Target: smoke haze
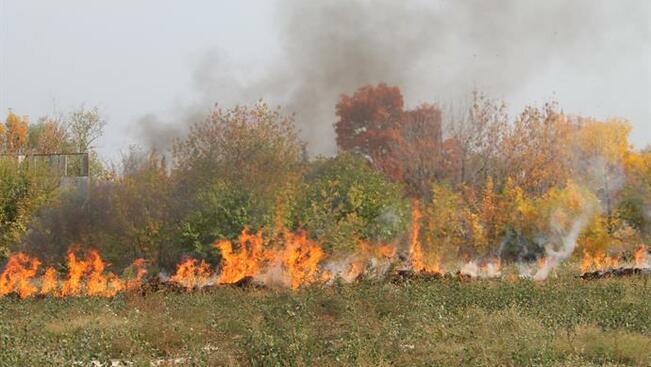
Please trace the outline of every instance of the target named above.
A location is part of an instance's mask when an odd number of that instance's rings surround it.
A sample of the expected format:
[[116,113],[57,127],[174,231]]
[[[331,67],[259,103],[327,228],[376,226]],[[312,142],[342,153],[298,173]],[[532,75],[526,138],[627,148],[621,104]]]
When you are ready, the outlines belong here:
[[[206,113],[215,101],[225,105],[252,103],[260,98],[283,107],[287,113],[296,113],[297,124],[312,154],[333,154],[336,149],[333,125],[335,105],[341,93],[351,93],[363,84],[384,82],[400,86],[411,105],[429,101],[447,104],[460,101],[474,88],[519,104],[542,101],[525,101],[518,95],[533,80],[554,71],[554,65],[565,64],[578,76],[595,76],[610,79],[621,65],[608,65],[600,60],[605,53],[626,52],[628,46],[649,43],[649,33],[634,27],[649,21],[644,2],[629,2],[616,8],[603,1],[567,1],[526,2],[513,0],[496,2],[474,1],[401,2],[383,0],[377,1],[277,2],[274,27],[279,46],[265,63],[235,64],[220,50],[209,52],[198,60],[192,78],[197,98],[175,122],[157,121],[150,115],[140,120],[147,143],[156,145],[184,131],[189,123]],[[545,92],[551,97],[562,97],[564,85],[552,85]],[[632,17],[627,25],[612,20],[624,16]],[[558,89],[559,95],[552,95]]]

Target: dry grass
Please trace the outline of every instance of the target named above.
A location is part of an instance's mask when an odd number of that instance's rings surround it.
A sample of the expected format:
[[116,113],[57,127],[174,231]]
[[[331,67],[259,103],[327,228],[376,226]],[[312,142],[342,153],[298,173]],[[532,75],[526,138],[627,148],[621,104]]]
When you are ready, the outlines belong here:
[[225,288],[198,294],[157,293],[148,296],[122,295],[112,300],[83,298],[60,300],[53,299],[22,301],[8,298],[0,299],[0,366],[88,364],[92,361],[129,360],[139,365],[176,360],[182,365],[255,365],[337,366],[341,365],[386,366],[392,365],[553,366],[651,365],[651,308],[646,280],[639,278],[585,282],[567,276],[542,283],[523,281],[490,281],[462,282],[450,280],[428,282],[418,281],[401,284],[370,282],[321,288],[315,287],[294,292],[283,290],[244,290]]

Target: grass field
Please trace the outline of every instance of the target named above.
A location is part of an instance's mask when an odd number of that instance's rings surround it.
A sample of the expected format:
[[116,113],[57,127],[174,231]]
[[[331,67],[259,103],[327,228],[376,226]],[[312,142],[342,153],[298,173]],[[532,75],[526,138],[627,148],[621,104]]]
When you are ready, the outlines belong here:
[[93,361],[109,364],[112,359],[116,365],[300,365],[326,365],[405,366],[414,365],[469,366],[526,365],[559,366],[626,365],[651,366],[651,283],[648,277],[583,281],[569,275],[539,283],[525,280],[441,281],[411,281],[400,284],[376,281],[326,287],[313,287],[294,292],[287,290],[221,288],[195,294],[157,293],[146,295],[121,295],[113,299],[85,298],[19,300],[14,298],[0,299],[0,366],[92,365]]

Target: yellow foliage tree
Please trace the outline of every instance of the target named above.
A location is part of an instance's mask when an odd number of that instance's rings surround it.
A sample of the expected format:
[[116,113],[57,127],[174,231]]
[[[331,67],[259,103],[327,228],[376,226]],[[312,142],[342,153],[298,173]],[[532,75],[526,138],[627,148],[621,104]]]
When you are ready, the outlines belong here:
[[425,225],[424,242],[428,250],[425,254],[429,254],[434,258],[426,259],[434,263],[439,261],[444,254],[456,254],[465,241],[465,230],[463,212],[463,201],[460,195],[448,186],[436,183],[432,186],[432,192],[431,201],[425,206],[424,211],[426,220]]
[[590,119],[579,120],[580,129],[575,132],[573,140],[576,148],[575,157],[577,161],[576,166],[579,170],[579,176],[584,180],[584,184],[597,192],[608,217],[612,216],[615,199],[624,182],[625,166],[633,164],[634,157],[628,142],[628,137],[632,129],[630,124],[626,121],[614,119],[603,122]]
[[6,125],[5,139],[6,145],[6,151],[9,153],[21,153],[27,141],[28,123],[27,117],[22,117],[22,118],[10,111],[7,117],[5,125]]

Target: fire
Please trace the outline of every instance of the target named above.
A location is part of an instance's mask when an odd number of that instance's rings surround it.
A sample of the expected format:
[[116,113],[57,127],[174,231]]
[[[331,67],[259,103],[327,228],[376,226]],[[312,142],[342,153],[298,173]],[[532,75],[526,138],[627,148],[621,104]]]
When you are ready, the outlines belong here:
[[647,266],[647,249],[645,245],[640,245],[636,251],[635,250],[634,256],[635,266],[640,268],[643,267]]
[[494,259],[492,259],[488,261],[482,266],[480,268],[480,274],[484,274],[484,276],[488,278],[492,278],[501,276],[501,260],[498,258]]
[[[253,234],[244,229],[236,241],[222,240],[215,243],[222,256],[221,271],[217,275],[206,261],[189,258],[178,264],[175,273],[169,280],[189,290],[213,284],[233,284],[249,277],[268,285],[278,284],[295,289],[317,282],[328,282],[338,277],[347,282],[351,282],[363,276],[372,276],[388,270],[397,253],[397,246],[372,244],[365,241],[357,241],[357,251],[342,259],[327,261],[325,251],[303,231],[293,232],[284,229],[275,231],[267,240],[261,230]],[[9,258],[0,276],[0,297],[13,293],[23,299],[37,295],[56,297],[79,296],[112,297],[122,291],[139,288],[146,273],[146,263],[144,259],[136,259],[126,273],[131,275],[124,279],[107,270],[108,266],[96,250],[79,251],[70,249],[67,254],[67,273],[60,276],[54,267],[50,266],[40,273],[41,261],[24,253],[16,253]],[[414,203],[409,244],[409,261],[414,272],[441,274],[439,259],[425,254],[420,237],[422,215],[418,203]],[[499,257],[480,261],[470,261],[460,269],[460,273],[483,278],[501,277],[501,263]],[[589,252],[584,250],[580,269],[584,273],[594,269],[602,270],[619,266],[620,257],[607,255],[604,251]],[[635,266],[647,266],[647,248],[642,244],[634,253]],[[546,266],[547,258],[540,258],[537,266],[542,269]]]
[[265,250],[263,237],[261,231],[253,235],[249,234],[245,228],[238,239],[239,252],[234,251],[232,242],[227,240],[218,241],[214,246],[220,250],[222,258],[221,271],[218,282],[222,284],[227,284],[234,283],[248,276],[254,276],[259,272],[264,263],[271,260],[274,255],[269,251]]
[[274,246],[267,245],[261,231],[252,236],[245,229],[238,239],[239,250],[235,252],[231,241],[218,241],[215,245],[221,252],[223,258],[220,275],[218,280],[219,284],[227,284],[234,283],[246,277],[268,276],[279,273],[281,278],[281,282],[287,284],[293,289],[318,281],[319,265],[325,256],[324,251],[314,241],[310,240],[305,232],[293,233],[284,229],[276,239]]
[[606,269],[619,267],[620,263],[619,257],[615,255],[609,256],[602,250],[597,251],[593,254],[584,249],[582,258],[581,263],[581,272],[585,273],[592,270],[606,270]]
[[37,287],[31,284],[31,280],[36,276],[39,267],[41,263],[38,259],[31,257],[23,253],[17,253],[9,258],[4,271],[0,277],[0,296],[4,296],[10,293],[15,292],[23,299],[31,296],[37,292]]
[[203,260],[199,261],[195,259],[190,258],[177,265],[176,273],[170,278],[171,281],[179,284],[189,290],[203,287],[209,284],[213,275],[209,265]]
[[287,231],[284,234],[285,246],[283,250],[279,252],[282,264],[287,271],[291,281],[291,288],[295,289],[304,284],[310,284],[317,280],[317,274],[319,269],[319,265],[325,254],[319,246],[308,238],[306,232],[299,232],[297,235]]
[[437,258],[433,263],[425,261],[425,258],[420,239],[420,230],[422,215],[420,211],[418,202],[414,202],[412,206],[412,219],[410,235],[409,256],[411,266],[415,272],[441,273],[440,262]]
[[111,272],[105,273],[106,265],[97,251],[89,250],[85,257],[80,260],[76,251],[70,250],[67,255],[68,275],[60,287],[57,271],[52,267],[47,267],[40,279],[40,290],[36,278],[41,262],[37,259],[22,253],[18,253],[10,257],[0,277],[0,297],[14,292],[21,298],[27,298],[35,295],[60,297],[71,296],[93,296],[112,297],[121,291],[138,287],[146,271],[144,267],[144,260],[140,259],[136,260],[132,266],[138,270],[135,278],[125,282]]
[[133,289],[138,288],[141,284],[142,280],[147,272],[146,267],[146,262],[144,258],[139,258],[132,263],[131,268],[135,271],[135,275],[132,279],[125,281],[125,289]]
[[381,245],[377,247],[377,254],[381,257],[387,258],[391,258],[395,257],[397,250],[397,248],[393,246],[387,245]]
[[48,267],[43,275],[41,289],[40,294],[45,295],[53,293],[55,291],[58,284],[57,274],[56,270],[52,267]]
[[361,256],[369,258],[386,259],[390,259],[396,256],[397,250],[396,246],[386,245],[373,245],[366,241],[357,240],[358,254]]
[[63,284],[60,294],[60,296],[78,296],[84,294],[90,296],[100,296],[111,297],[124,288],[124,284],[112,273],[104,274],[106,266],[98,252],[95,250],[89,250],[83,259],[78,259],[77,253],[71,250],[68,253],[68,278]]
[[591,267],[593,262],[592,257],[588,251],[584,249],[583,252],[583,256],[581,262],[581,273],[585,273],[589,271]]

